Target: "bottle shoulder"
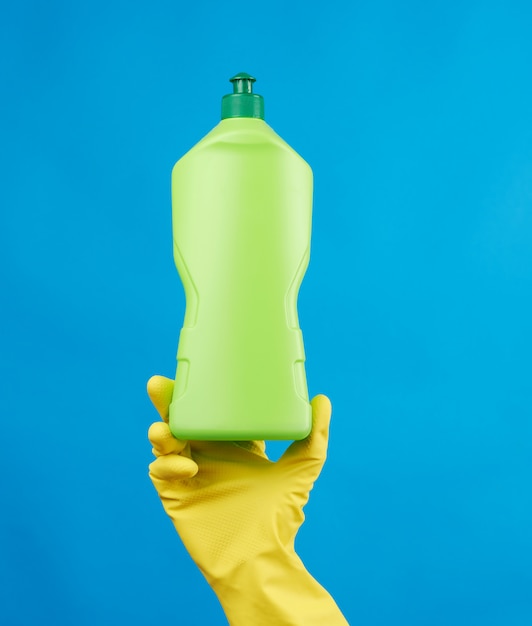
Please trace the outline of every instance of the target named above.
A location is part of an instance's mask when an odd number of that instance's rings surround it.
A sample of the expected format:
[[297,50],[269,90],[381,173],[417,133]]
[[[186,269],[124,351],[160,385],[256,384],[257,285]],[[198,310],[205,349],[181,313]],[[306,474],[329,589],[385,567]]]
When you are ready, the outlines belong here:
[[299,161],[311,171],[310,167],[306,161],[263,120],[252,118],[229,118],[223,120],[216,126],[175,163],[173,170],[179,169],[198,157],[205,151],[212,152],[218,150],[237,148],[246,149],[260,149],[278,151]]

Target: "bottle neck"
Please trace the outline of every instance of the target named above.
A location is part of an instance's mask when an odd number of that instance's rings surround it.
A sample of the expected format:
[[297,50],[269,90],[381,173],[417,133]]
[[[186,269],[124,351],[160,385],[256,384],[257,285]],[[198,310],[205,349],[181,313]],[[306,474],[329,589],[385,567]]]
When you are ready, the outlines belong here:
[[257,94],[249,93],[235,93],[226,95],[222,99],[222,107],[221,116],[222,120],[230,118],[256,118],[264,120],[264,101],[263,97]]

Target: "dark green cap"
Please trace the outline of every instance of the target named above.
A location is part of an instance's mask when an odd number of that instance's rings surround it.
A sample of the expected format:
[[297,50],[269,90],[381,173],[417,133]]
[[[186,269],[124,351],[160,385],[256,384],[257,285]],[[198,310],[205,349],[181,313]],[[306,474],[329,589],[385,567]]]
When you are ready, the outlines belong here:
[[253,93],[253,84],[256,80],[255,78],[246,73],[240,73],[229,79],[233,86],[233,93],[223,96],[222,101],[222,119],[239,117],[246,117],[264,119],[264,100],[262,96]]

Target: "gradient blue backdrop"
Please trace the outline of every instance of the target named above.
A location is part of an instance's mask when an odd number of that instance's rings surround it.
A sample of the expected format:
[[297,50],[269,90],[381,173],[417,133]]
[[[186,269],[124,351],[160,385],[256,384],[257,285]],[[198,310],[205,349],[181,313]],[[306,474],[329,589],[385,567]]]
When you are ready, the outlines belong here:
[[359,1],[303,2],[41,2],[3,2],[0,17],[0,140],[1,410],[0,623],[7,626],[66,625],[225,624],[216,599],[181,545],[146,475],[151,456],[145,433],[155,414],[145,394],[145,382],[153,372],[172,376],[185,299],[172,260],[169,183],[172,164],[217,123],[221,96],[231,90],[227,79],[239,70],[258,77],[256,90],[265,96],[267,120],[312,166],[316,177],[312,259],[298,302],[305,339],[310,393],[329,393],[334,406],[329,459],[310,501],[297,548],[311,572],[331,591],[351,623],[369,626],[523,626],[532,624],[532,5],[528,2]]

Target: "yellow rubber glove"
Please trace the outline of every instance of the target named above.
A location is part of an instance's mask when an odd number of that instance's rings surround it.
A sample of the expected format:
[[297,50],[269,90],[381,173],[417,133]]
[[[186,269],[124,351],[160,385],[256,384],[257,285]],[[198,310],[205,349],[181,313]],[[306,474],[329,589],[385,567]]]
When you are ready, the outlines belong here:
[[325,461],[331,408],[330,401],[323,394],[313,399],[313,430],[307,439],[292,444],[277,462],[271,462],[266,456],[264,442],[184,442],[173,437],[166,422],[173,389],[173,380],[154,375],[148,383],[149,396],[164,421],[152,424],[148,433],[156,459],[150,466],[150,476],[163,504],[186,548],[219,598],[231,626],[345,626],[347,622],[330,595],[307,571],[294,550],[295,536],[304,519],[303,508]]

